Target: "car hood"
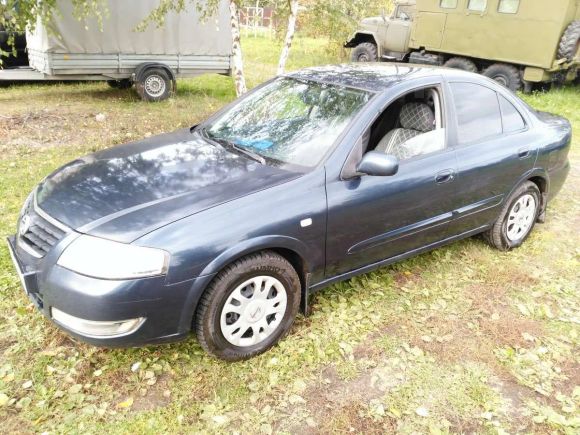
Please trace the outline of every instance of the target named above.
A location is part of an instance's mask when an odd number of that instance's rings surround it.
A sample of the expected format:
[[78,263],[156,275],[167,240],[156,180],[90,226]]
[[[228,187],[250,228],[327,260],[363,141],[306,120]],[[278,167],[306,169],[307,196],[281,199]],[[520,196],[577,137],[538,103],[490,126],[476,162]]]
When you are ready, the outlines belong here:
[[71,162],[48,176],[38,187],[36,193],[37,204],[44,212],[71,228],[80,232],[123,242],[130,242],[155,229],[177,220],[215,206],[298,177],[300,173],[269,165],[263,165],[245,156],[236,154],[209,142],[196,133],[190,133],[189,129],[185,129],[102,151]]

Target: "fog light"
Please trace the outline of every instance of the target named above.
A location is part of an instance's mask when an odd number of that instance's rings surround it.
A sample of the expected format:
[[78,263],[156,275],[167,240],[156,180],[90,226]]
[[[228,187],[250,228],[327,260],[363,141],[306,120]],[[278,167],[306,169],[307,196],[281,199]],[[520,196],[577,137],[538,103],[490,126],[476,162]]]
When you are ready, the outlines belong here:
[[78,318],[52,307],[51,310],[52,318],[58,323],[74,332],[84,336],[96,338],[111,338],[130,334],[136,331],[146,320],[142,317],[128,320],[110,321],[95,321]]

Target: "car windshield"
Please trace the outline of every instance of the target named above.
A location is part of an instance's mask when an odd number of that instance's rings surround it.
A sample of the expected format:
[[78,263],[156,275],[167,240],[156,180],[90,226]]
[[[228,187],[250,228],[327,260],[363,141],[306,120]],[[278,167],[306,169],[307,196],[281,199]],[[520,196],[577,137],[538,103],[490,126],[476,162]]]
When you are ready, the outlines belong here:
[[356,89],[289,78],[280,78],[260,89],[222,114],[210,126],[206,125],[204,130],[209,138],[223,144],[228,144],[240,151],[247,151],[266,162],[280,162],[310,168],[320,163],[341,133],[371,97],[371,93]]

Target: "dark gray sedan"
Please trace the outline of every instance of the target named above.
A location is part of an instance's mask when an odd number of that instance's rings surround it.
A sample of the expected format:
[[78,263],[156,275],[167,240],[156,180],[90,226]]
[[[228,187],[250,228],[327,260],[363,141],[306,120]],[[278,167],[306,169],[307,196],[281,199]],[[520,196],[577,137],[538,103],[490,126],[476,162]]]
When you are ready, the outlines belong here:
[[102,151],[71,162],[45,178],[29,196],[19,217],[17,234],[8,241],[26,293],[46,316],[75,337],[102,346],[131,346],[171,341],[187,337],[193,330],[206,351],[226,360],[240,360],[266,351],[288,331],[300,308],[306,313],[309,294],[332,283],[481,232],[492,246],[505,251],[523,244],[536,222],[544,220],[548,203],[559,191],[569,171],[570,124],[563,118],[533,110],[511,92],[484,77],[460,71],[415,66],[362,64],[305,69],[267,82],[197,126]]

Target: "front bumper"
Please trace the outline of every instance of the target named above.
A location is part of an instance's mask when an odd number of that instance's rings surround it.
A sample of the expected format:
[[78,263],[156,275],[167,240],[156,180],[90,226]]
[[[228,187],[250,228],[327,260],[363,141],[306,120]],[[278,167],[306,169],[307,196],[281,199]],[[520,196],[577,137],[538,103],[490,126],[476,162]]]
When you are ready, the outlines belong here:
[[[129,280],[102,280],[81,275],[56,265],[59,252],[52,253],[39,260],[30,257],[19,248],[14,237],[8,237],[8,246],[16,269],[21,279],[22,285],[28,296],[41,312],[60,328],[80,340],[96,345],[110,347],[128,347],[174,341],[184,338],[190,332],[194,310],[200,295],[211,278],[207,276],[174,284],[167,284],[164,276]],[[142,319],[136,328],[130,329],[127,333],[104,336],[79,332],[78,328],[74,328],[75,320],[66,315],[83,320],[90,325],[111,324],[109,323],[137,319]],[[55,320],[52,308],[66,314]]]

